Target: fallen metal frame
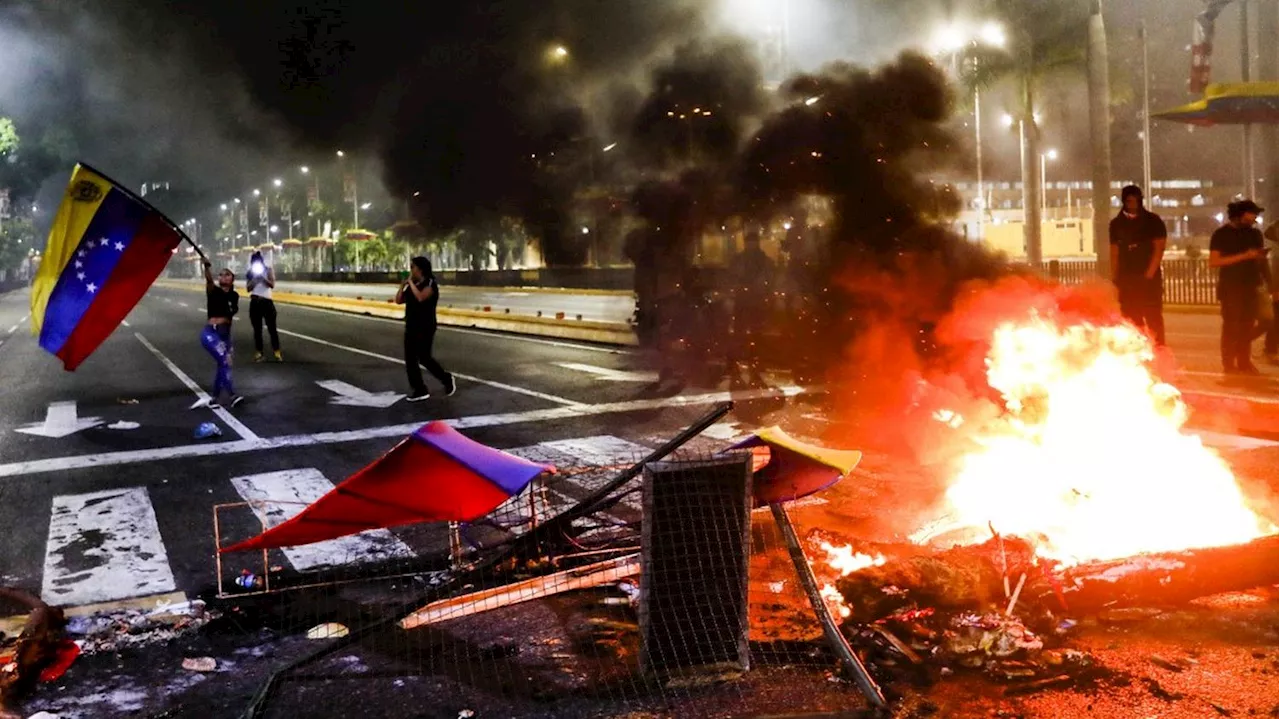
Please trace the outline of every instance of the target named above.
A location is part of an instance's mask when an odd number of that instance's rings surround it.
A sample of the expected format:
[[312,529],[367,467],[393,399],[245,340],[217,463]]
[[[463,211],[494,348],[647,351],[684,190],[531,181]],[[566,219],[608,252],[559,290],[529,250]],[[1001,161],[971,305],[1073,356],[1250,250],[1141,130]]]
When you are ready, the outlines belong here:
[[334,639],[328,644],[293,660],[271,673],[251,699],[242,717],[246,719],[258,719],[265,713],[268,701],[281,682],[287,680],[289,672],[317,661],[363,638],[398,624],[402,619],[428,604],[447,597],[449,592],[477,581],[509,561],[541,554],[544,541],[554,538],[569,527],[574,520],[593,514],[610,500],[610,495],[641,474],[645,465],[667,457],[730,412],[735,404],[731,401],[720,404],[661,446],[567,510],[549,519],[497,550],[489,557],[467,568],[461,568],[441,584],[427,590],[423,595],[390,608],[381,619],[351,630],[346,636]]

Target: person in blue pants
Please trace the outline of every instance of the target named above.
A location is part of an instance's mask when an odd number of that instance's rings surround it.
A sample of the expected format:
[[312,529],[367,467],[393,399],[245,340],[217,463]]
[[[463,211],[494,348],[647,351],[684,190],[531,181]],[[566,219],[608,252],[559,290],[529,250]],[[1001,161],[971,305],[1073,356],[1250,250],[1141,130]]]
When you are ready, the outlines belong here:
[[213,388],[211,392],[208,407],[217,409],[223,393],[227,395],[230,406],[235,407],[245,399],[234,391],[231,366],[233,352],[231,332],[233,318],[239,309],[239,296],[234,288],[235,278],[229,269],[221,269],[215,282],[211,269],[211,265],[207,260],[203,262],[206,285],[208,322],[201,334],[201,344],[215,361],[217,366]]

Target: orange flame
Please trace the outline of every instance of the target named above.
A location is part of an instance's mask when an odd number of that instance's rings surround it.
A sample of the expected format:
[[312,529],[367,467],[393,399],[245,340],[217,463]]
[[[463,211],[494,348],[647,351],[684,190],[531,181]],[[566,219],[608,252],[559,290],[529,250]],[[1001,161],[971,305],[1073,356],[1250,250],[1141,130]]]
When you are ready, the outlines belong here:
[[[1202,445],[1198,437],[1180,432],[1188,414],[1177,390],[1152,375],[1153,349],[1147,337],[1131,325],[1078,322],[1063,326],[1035,314],[1028,320],[997,325],[986,358],[986,381],[1003,396],[1006,410],[999,420],[977,431],[978,449],[965,455],[945,497],[962,526],[979,527],[1038,540],[1041,555],[1065,564],[1130,556],[1134,554],[1240,543],[1271,531],[1249,508],[1230,470],[1216,452]],[[935,419],[958,427],[955,413],[942,412]]]

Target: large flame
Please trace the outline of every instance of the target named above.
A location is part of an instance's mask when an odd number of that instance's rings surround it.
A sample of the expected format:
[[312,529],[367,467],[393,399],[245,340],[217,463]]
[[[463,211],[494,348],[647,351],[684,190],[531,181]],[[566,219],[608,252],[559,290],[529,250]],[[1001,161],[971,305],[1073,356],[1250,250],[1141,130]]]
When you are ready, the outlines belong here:
[[[1042,556],[1064,563],[1124,557],[1144,552],[1224,545],[1247,541],[1269,530],[1249,508],[1232,474],[1218,454],[1181,430],[1188,413],[1176,389],[1152,376],[1153,347],[1146,336],[1130,325],[1077,322],[1062,325],[1033,313],[1028,320],[997,325],[986,359],[988,384],[1001,394],[1007,411],[996,422],[977,430],[978,449],[965,455],[946,497],[961,526],[980,527],[1039,540]],[[937,419],[958,427],[955,413],[945,413]]]

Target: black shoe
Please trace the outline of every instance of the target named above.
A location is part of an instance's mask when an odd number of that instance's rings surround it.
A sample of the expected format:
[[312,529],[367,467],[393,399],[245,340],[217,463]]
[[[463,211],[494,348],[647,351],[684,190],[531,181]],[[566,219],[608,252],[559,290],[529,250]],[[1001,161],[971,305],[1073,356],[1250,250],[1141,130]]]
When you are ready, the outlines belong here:
[[230,402],[230,407],[234,408],[243,402],[245,398],[240,395],[233,395]]
[[456,381],[452,374],[450,374],[445,384],[445,396],[452,396],[456,393],[457,389]]
[[418,402],[426,400],[430,398],[429,392],[425,390],[413,391],[407,398],[407,402]]
[[1257,376],[1261,375],[1261,371],[1251,362],[1239,364],[1239,366],[1236,373],[1244,376]]

